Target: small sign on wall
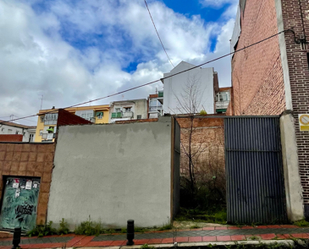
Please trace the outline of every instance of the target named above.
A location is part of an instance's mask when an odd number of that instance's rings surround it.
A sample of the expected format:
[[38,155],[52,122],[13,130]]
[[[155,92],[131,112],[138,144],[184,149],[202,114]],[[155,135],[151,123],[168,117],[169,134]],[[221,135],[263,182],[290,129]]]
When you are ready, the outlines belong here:
[[309,131],[309,114],[301,114],[297,115],[299,116],[299,121],[300,131]]

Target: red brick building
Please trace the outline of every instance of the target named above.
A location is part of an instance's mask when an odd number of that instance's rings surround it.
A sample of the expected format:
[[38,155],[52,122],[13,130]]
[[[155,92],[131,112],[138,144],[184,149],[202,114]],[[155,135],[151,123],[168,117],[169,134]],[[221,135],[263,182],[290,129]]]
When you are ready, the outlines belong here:
[[234,54],[232,61],[232,100],[227,111],[227,115],[282,115],[290,115],[294,126],[291,131],[294,135],[297,149],[296,154],[301,181],[305,211],[305,216],[309,218],[309,131],[300,131],[298,118],[300,114],[309,114],[309,0],[240,0],[238,15],[231,44],[231,49],[238,50],[260,41],[273,35],[273,37],[258,44]]

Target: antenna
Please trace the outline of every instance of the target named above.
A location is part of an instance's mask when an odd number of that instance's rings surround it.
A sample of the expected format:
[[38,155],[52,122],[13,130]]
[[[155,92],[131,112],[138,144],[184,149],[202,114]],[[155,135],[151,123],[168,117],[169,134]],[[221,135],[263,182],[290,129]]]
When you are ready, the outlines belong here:
[[41,101],[40,110],[42,110],[43,100],[43,95],[41,95],[41,99],[40,97]]

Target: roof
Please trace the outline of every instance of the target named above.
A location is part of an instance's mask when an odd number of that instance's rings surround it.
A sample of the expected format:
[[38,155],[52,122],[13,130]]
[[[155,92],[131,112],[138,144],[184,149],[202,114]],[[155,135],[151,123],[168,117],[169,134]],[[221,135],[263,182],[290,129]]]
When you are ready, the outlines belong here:
[[228,91],[232,89],[232,87],[225,87],[223,88],[219,88],[219,92]]
[[37,127],[35,126],[30,126],[19,124],[12,122],[1,120],[0,121],[0,125],[4,125],[11,126],[19,128],[28,129],[34,129]]
[[[108,111],[109,109],[109,105],[96,105],[94,106],[85,106],[77,107],[65,108],[63,109],[65,110],[70,112],[74,112],[75,113],[76,111],[85,110],[104,111]],[[62,109],[64,108],[60,108],[58,109],[48,109],[40,110],[38,114],[39,115],[44,114],[48,112],[52,113],[56,113],[59,111],[57,110]]]

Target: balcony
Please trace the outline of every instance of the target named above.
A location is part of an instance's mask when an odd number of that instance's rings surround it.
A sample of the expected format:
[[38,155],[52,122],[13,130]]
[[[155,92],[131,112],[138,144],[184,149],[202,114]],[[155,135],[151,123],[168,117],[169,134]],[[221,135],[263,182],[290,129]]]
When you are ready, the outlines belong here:
[[113,112],[111,118],[122,118],[122,112]]
[[111,115],[112,120],[114,118],[132,118],[134,117],[134,113],[131,111],[128,111],[124,112],[113,112]]
[[127,111],[122,113],[122,118],[133,118],[134,117],[134,113],[131,111]]

